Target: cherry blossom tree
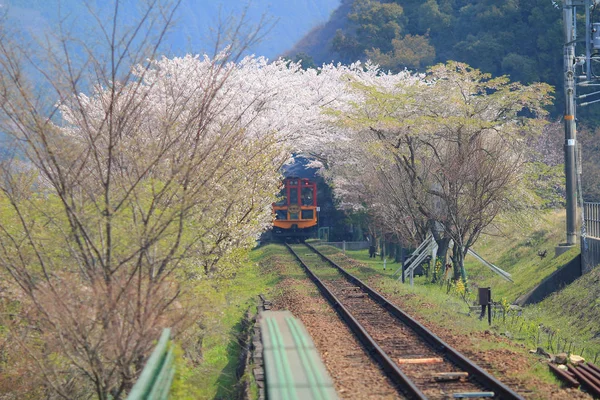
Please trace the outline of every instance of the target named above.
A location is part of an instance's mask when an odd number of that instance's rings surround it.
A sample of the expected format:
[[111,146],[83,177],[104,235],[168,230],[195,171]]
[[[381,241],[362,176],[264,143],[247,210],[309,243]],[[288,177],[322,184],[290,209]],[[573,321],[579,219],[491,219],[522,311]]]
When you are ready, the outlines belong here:
[[[238,265],[238,257],[272,221],[270,206],[278,191],[280,166],[296,151],[315,155],[319,161],[342,165],[335,148],[323,144],[349,142],[344,130],[332,123],[333,117],[323,109],[349,110],[356,93],[347,90],[347,82],[395,84],[411,75],[381,74],[374,65],[325,65],[318,69],[303,70],[298,63],[251,56],[240,58],[243,51],[260,33],[253,31],[212,57],[206,55],[160,58],[157,51],[177,5],[149,2],[137,26],[120,29],[118,0],[110,23],[97,18],[103,45],[89,44],[62,31],[45,54],[31,52],[36,46],[24,46],[6,31],[0,47],[0,121],[3,131],[12,137],[24,164],[16,159],[3,162],[0,201],[4,213],[0,221],[0,262],[11,300],[17,299],[21,312],[10,324],[13,337],[33,362],[32,374],[52,393],[63,398],[80,398],[95,392],[99,399],[122,397],[131,386],[162,327],[171,326],[178,335],[197,317],[189,290],[194,280],[228,276]],[[44,80],[40,85],[30,76],[33,70]],[[62,53],[56,53],[55,43],[62,44]],[[86,56],[83,63],[73,61],[82,54]],[[233,29],[233,38],[242,33]]]
[[[86,41],[61,31],[44,53],[4,27],[0,50],[0,124],[17,148],[17,158],[3,162],[0,189],[0,263],[5,300],[16,307],[11,319],[1,321],[9,329],[11,341],[28,360],[29,378],[44,396],[67,398],[123,398],[135,380],[163,327],[172,326],[177,335],[198,317],[189,280],[225,276],[237,265],[240,249],[247,248],[270,221],[270,205],[278,188],[280,166],[288,156],[287,148],[278,147],[287,133],[272,125],[277,102],[269,97],[284,83],[271,80],[266,88],[257,79],[267,76],[271,67],[292,75],[296,67],[278,63],[268,67],[265,60],[249,58],[236,64],[246,46],[256,38],[257,30],[213,57],[158,58],[158,50],[178,3],[145,2],[138,24],[121,26],[118,0],[108,21],[97,14],[99,34]],[[10,362],[20,362],[15,351]]]
[[[380,84],[370,85],[354,82],[352,86],[363,100],[353,103],[353,111],[336,111],[340,124],[352,130],[350,147],[361,147],[379,156],[362,158],[360,162],[369,162],[380,174],[380,181],[404,216],[414,215],[412,222],[418,232],[425,226],[442,228],[441,233],[454,242],[452,257],[456,279],[459,275],[466,279],[463,263],[465,254],[486,227],[502,212],[526,206],[524,199],[531,198],[521,183],[526,167],[527,138],[538,133],[545,122],[535,116],[545,116],[544,106],[550,102],[550,88],[543,84],[522,85],[510,82],[506,77],[493,78],[463,64],[452,62],[431,68],[425,79],[417,84],[410,80],[391,88]],[[363,182],[360,177],[354,176],[353,185]]]

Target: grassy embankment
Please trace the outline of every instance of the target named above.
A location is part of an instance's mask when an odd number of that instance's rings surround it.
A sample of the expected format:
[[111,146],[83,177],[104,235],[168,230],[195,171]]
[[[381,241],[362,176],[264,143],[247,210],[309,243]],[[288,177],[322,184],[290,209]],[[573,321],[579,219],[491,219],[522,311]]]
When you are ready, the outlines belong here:
[[242,329],[242,322],[247,310],[255,312],[259,294],[268,292],[268,288],[273,286],[278,279],[276,275],[260,267],[256,261],[266,256],[262,250],[252,252],[250,259],[243,261],[244,266],[232,278],[215,282],[207,282],[198,285],[197,292],[206,300],[202,321],[202,328],[199,333],[203,336],[200,362],[196,366],[184,362],[181,356],[177,358],[175,379],[171,396],[180,400],[197,399],[229,399],[238,398],[236,371],[241,350],[237,340]]

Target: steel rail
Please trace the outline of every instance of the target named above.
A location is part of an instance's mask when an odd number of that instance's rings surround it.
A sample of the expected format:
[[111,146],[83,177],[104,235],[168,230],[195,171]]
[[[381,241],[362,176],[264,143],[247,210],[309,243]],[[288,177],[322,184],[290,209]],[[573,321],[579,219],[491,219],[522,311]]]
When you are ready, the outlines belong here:
[[295,251],[286,243],[285,245],[298,261],[305,270],[310,279],[314,282],[324,296],[330,303],[336,311],[347,324],[351,330],[363,344],[370,354],[381,366],[388,376],[394,383],[398,384],[403,391],[412,398],[423,400],[428,398],[383,350],[352,315],[346,307],[344,307],[338,299],[310,269],[301,259]]
[[304,244],[316,253],[325,261],[335,268],[350,281],[362,289],[375,301],[385,308],[393,315],[409,327],[437,351],[441,353],[450,361],[470,374],[471,377],[487,388],[494,391],[497,397],[503,399],[511,399],[524,400],[524,398],[457,351],[420,323],[390,302],[383,296],[328,258],[310,244]]

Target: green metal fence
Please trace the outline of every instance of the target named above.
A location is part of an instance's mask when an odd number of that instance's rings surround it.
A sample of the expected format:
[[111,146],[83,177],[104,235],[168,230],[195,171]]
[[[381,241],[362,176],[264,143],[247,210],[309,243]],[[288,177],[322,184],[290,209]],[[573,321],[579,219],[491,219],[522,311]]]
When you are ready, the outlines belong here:
[[302,324],[288,311],[266,311],[261,313],[260,325],[263,348],[263,355],[265,370],[267,399],[272,400],[334,400],[338,399],[333,383],[322,361],[310,336]]
[[162,333],[158,343],[155,349],[148,360],[139,378],[127,398],[127,400],[164,400],[168,399],[169,393],[175,370],[173,364],[174,357],[172,340],[170,340],[171,332],[170,328],[165,328]]

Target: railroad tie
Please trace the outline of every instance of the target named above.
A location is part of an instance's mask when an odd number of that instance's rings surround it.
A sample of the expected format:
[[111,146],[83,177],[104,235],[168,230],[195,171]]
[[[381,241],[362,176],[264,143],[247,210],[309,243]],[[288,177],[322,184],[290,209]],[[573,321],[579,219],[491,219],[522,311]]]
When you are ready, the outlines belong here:
[[453,394],[453,398],[492,398],[496,395],[495,394],[494,392],[465,392],[461,393],[455,393]]
[[443,363],[443,358],[437,357],[430,357],[428,358],[410,358],[398,359],[398,364],[428,364],[439,363]]
[[462,378],[468,378],[469,374],[466,372],[446,372],[442,373],[436,373],[432,376],[433,380],[439,382],[452,381],[456,381],[461,379]]
[[366,297],[366,294],[364,293],[353,293],[349,294],[346,294],[345,297],[348,298],[362,298]]

